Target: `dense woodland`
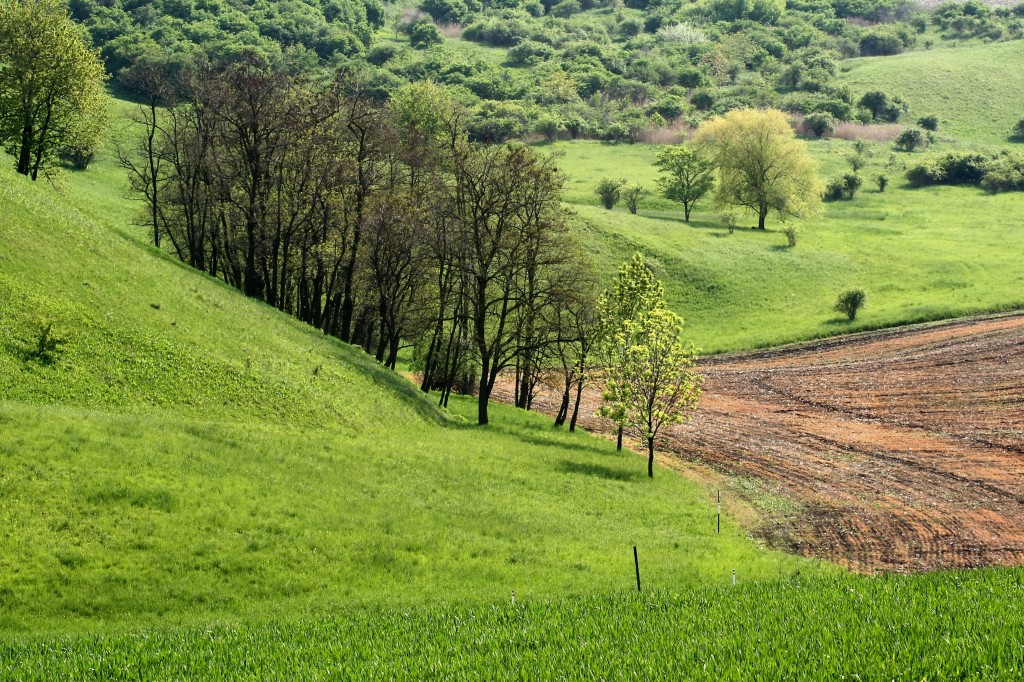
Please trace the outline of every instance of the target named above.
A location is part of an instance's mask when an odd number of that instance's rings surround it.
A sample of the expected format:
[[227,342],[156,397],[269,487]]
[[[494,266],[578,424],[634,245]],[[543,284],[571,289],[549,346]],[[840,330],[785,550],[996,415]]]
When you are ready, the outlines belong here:
[[[653,137],[659,129],[695,125],[710,115],[739,107],[766,106],[805,115],[826,114],[836,121],[894,121],[901,115],[897,92],[896,106],[881,111],[836,81],[843,58],[897,54],[907,49],[928,49],[936,40],[1014,40],[1024,36],[1024,6],[993,8],[981,2],[946,3],[927,13],[908,0],[865,2],[839,0],[657,1],[584,0],[500,2],[424,0],[414,8],[368,1],[226,3],[219,0],[97,3],[92,0],[72,0],[71,14],[86,26],[115,78],[141,58],[174,62],[201,54],[216,61],[254,52],[269,61],[304,70],[358,63],[367,70],[367,91],[382,101],[406,83],[430,79],[449,88],[452,97],[468,107],[467,129],[474,139],[497,142],[532,133],[545,136],[595,137],[612,141],[632,141]],[[497,50],[456,48],[468,42]]]

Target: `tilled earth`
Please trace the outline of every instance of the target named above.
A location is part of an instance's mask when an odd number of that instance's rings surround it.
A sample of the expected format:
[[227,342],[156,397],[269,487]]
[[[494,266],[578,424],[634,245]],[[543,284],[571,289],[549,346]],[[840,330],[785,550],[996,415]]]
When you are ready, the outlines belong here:
[[[727,474],[761,479],[767,488],[798,503],[796,513],[770,519],[757,531],[773,545],[803,554],[831,559],[859,571],[906,571],[1024,563],[1024,313],[878,332],[769,351],[713,357],[702,362],[699,369],[707,377],[704,396],[693,422],[670,429],[660,446],[672,456],[701,462]],[[593,389],[584,399],[584,425],[595,430],[608,428],[593,416],[599,397]],[[539,399],[540,410],[551,410],[550,395]]]

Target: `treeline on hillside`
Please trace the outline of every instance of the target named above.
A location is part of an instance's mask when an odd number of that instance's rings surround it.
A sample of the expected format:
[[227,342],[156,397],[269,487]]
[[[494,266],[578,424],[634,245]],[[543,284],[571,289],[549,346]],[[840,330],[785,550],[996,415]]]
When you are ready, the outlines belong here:
[[573,371],[575,351],[592,325],[596,289],[588,266],[574,245],[560,200],[562,178],[551,159],[521,145],[481,146],[468,142],[457,108],[431,83],[407,86],[385,107],[366,95],[359,77],[342,72],[322,80],[275,70],[253,56],[227,65],[196,64],[173,78],[157,64],[139,63],[129,79],[148,100],[135,114],[145,131],[134,147],[118,152],[138,197],[146,200],[146,218],[157,246],[171,249],[180,259],[340,339],[361,345],[393,369],[403,342],[412,344],[425,389],[439,389],[443,405],[454,387],[474,388],[480,400],[479,422],[487,423],[487,402],[501,370],[516,367],[516,404],[527,407],[542,373],[557,365]]
[[[839,81],[839,62],[850,57],[896,54],[912,47],[928,47],[934,39],[1008,40],[1024,37],[1024,6],[994,8],[976,0],[944,3],[928,13],[910,0],[696,0],[476,0],[423,0],[414,8],[387,17],[379,0],[226,3],[221,0],[159,0],[150,4],[131,0],[70,0],[71,12],[88,28],[116,79],[139,59],[187,62],[201,54],[213,59],[231,59],[250,52],[291,69],[311,71],[325,63],[335,68],[347,60],[367,64],[367,87],[383,100],[407,83],[428,80],[446,85],[468,113],[464,124],[473,140],[500,142],[530,134],[598,138],[620,143],[657,138],[658,131],[676,125],[694,126],[713,115],[739,108],[773,108],[804,115],[825,114],[839,121],[873,122],[876,114]],[[504,50],[503,62],[471,51],[447,49],[445,34]],[[405,44],[383,37],[386,27],[407,38]]]
[[158,54],[180,59],[204,55],[213,59],[235,58],[244,53],[256,53],[269,60],[280,59],[283,49],[291,49],[293,59],[313,68],[320,62],[360,54],[370,45],[373,32],[383,24],[383,8],[380,0],[302,0],[229,2],[224,0],[70,0],[67,4],[72,17],[86,27],[106,61],[108,71],[115,76],[144,56]]

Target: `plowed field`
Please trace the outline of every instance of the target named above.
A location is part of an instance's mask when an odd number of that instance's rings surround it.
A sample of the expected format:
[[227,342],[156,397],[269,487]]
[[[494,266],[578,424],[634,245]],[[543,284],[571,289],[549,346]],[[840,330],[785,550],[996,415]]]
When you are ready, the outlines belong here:
[[[707,376],[706,391],[694,421],[669,431],[661,446],[675,457],[697,460],[723,472],[763,480],[771,490],[797,502],[800,512],[772,520],[758,531],[774,545],[804,554],[827,558],[859,571],[904,571],[1024,563],[1024,313],[872,333],[769,351],[715,357],[702,361],[700,371]],[[593,414],[598,395],[588,395],[586,414]],[[584,423],[591,428],[607,428],[590,417]]]

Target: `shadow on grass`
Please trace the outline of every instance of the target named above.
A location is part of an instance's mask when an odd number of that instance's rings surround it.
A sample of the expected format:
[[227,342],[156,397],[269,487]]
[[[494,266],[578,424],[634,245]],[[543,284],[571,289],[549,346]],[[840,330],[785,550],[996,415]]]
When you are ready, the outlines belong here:
[[588,475],[608,480],[627,481],[637,480],[643,472],[628,472],[598,464],[573,462],[569,460],[564,460],[558,465],[558,470],[563,473]]
[[852,320],[845,316],[839,316],[828,319],[825,324],[832,326],[850,326],[854,324],[857,320]]

